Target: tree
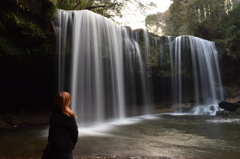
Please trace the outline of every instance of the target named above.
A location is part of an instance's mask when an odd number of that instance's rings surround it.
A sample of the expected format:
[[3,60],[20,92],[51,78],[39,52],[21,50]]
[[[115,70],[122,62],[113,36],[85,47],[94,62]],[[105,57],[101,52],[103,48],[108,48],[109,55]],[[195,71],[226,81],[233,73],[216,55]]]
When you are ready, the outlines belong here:
[[226,25],[225,29],[226,33],[225,41],[227,48],[227,53],[234,58],[240,58],[240,23],[240,2],[238,5],[234,6],[232,10],[230,11],[229,12],[228,17],[226,21]]
[[156,6],[154,3],[150,2],[145,2],[145,3],[140,0],[57,0],[57,5],[59,9],[70,10],[84,10],[84,9],[93,11],[94,12],[102,15],[108,18],[112,18],[116,16],[118,16],[122,17],[122,12],[125,11],[130,10],[134,10],[128,6],[134,6],[137,10],[141,10],[141,12],[145,12],[145,10],[149,9]]
[[[167,14],[163,13],[158,13],[153,15],[149,15],[146,19],[146,25],[148,29],[156,33],[156,32],[160,27],[164,35],[178,36],[181,35],[191,35],[200,37],[206,39],[210,40],[215,39],[220,39],[224,37],[225,31],[226,20],[228,17],[228,12],[237,4],[239,0],[172,0],[173,2],[169,8]],[[167,30],[163,28],[171,28]]]
[[156,14],[152,14],[148,15],[145,19],[145,25],[147,30],[152,33],[159,35],[171,35],[172,31],[172,28],[170,24],[169,17],[169,12],[168,10],[163,13],[159,12]]
[[173,36],[177,36],[181,34],[184,27],[184,18],[185,4],[192,0],[172,0],[173,2],[170,6],[168,10],[163,13],[158,13],[150,15],[147,16],[145,20],[145,25],[148,30],[153,32],[157,34],[159,34],[159,31],[161,31],[161,34],[164,35]]
[[185,5],[190,1],[192,0],[172,0],[173,2],[169,8],[170,15],[169,16],[170,26],[172,29],[172,34],[170,35],[174,36],[178,36],[182,34],[182,31],[185,26],[183,25],[184,23],[184,17]]
[[224,37],[224,30],[225,20],[227,16],[227,8],[225,5],[226,0],[192,0],[190,3],[186,4],[184,15],[184,18],[185,32],[191,35],[197,36],[202,38],[211,40],[212,39],[220,39]]
[[[58,0],[57,3],[57,5],[59,9],[70,10],[85,10],[83,9],[94,11],[92,12],[98,13],[106,17],[110,18],[114,15],[111,14],[115,13],[117,16],[122,8],[122,4],[118,3],[117,0],[112,1],[110,0]],[[113,11],[112,13],[109,11]]]

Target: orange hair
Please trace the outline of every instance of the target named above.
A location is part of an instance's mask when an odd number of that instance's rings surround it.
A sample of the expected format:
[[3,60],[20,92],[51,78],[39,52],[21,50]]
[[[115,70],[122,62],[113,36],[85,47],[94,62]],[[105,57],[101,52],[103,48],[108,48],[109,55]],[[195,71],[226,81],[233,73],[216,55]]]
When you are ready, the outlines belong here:
[[69,108],[71,96],[68,92],[60,92],[55,96],[54,105],[59,107],[65,115],[70,116],[72,116],[76,117],[75,113]]

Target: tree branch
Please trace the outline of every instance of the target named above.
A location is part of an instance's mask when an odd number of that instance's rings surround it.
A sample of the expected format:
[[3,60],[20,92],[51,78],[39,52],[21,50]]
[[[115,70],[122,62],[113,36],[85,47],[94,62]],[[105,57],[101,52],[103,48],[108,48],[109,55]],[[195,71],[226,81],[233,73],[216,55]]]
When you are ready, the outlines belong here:
[[92,10],[90,9],[103,8],[111,8],[118,4],[119,3],[113,3],[109,5],[105,5],[93,6],[87,7],[84,9]]

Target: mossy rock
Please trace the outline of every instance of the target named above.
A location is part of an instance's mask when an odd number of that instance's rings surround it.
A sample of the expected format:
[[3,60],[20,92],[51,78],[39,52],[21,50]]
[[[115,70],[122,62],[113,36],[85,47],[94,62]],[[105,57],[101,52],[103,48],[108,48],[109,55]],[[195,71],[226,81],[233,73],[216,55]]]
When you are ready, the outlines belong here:
[[6,114],[3,119],[5,122],[13,126],[20,125],[24,123],[22,121],[18,119],[18,117],[13,114]]
[[240,107],[236,109],[236,113],[239,115],[240,115]]

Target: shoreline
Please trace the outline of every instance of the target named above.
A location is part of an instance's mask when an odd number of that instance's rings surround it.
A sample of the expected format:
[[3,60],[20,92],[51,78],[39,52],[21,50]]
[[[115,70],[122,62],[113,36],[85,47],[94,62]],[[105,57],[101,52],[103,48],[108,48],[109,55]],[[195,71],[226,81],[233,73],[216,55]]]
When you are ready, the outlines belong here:
[[[0,113],[0,130],[6,130],[20,128],[25,128],[30,127],[36,125],[48,124],[49,116],[51,112],[50,111],[40,112],[34,112],[22,111],[18,113],[9,113],[3,114],[5,113]],[[228,111],[224,111],[224,113],[215,115],[216,116],[221,117],[224,119],[240,119],[240,114],[235,111],[235,112]],[[171,108],[169,109],[161,109],[155,110],[152,114],[171,113],[175,112]]]
[[108,155],[96,155],[94,156],[82,156],[74,157],[74,159],[171,159],[170,157],[160,156],[128,156],[112,155],[114,156]]
[[[122,155],[124,156],[118,155],[94,155],[90,156],[74,156],[73,159],[174,159],[169,157],[163,156],[142,156],[136,155],[137,156],[129,155],[131,156]],[[42,156],[34,157],[26,157],[28,156],[22,157],[15,157],[11,156],[11,159],[27,159],[25,158],[32,159],[41,159]],[[0,156],[1,159],[5,159],[6,157],[6,159],[10,156]]]
[[17,113],[0,113],[0,130],[10,129],[19,128],[29,127],[33,125],[44,124],[48,124],[49,116],[51,112],[50,111],[38,112],[33,112],[25,110],[23,110]]

